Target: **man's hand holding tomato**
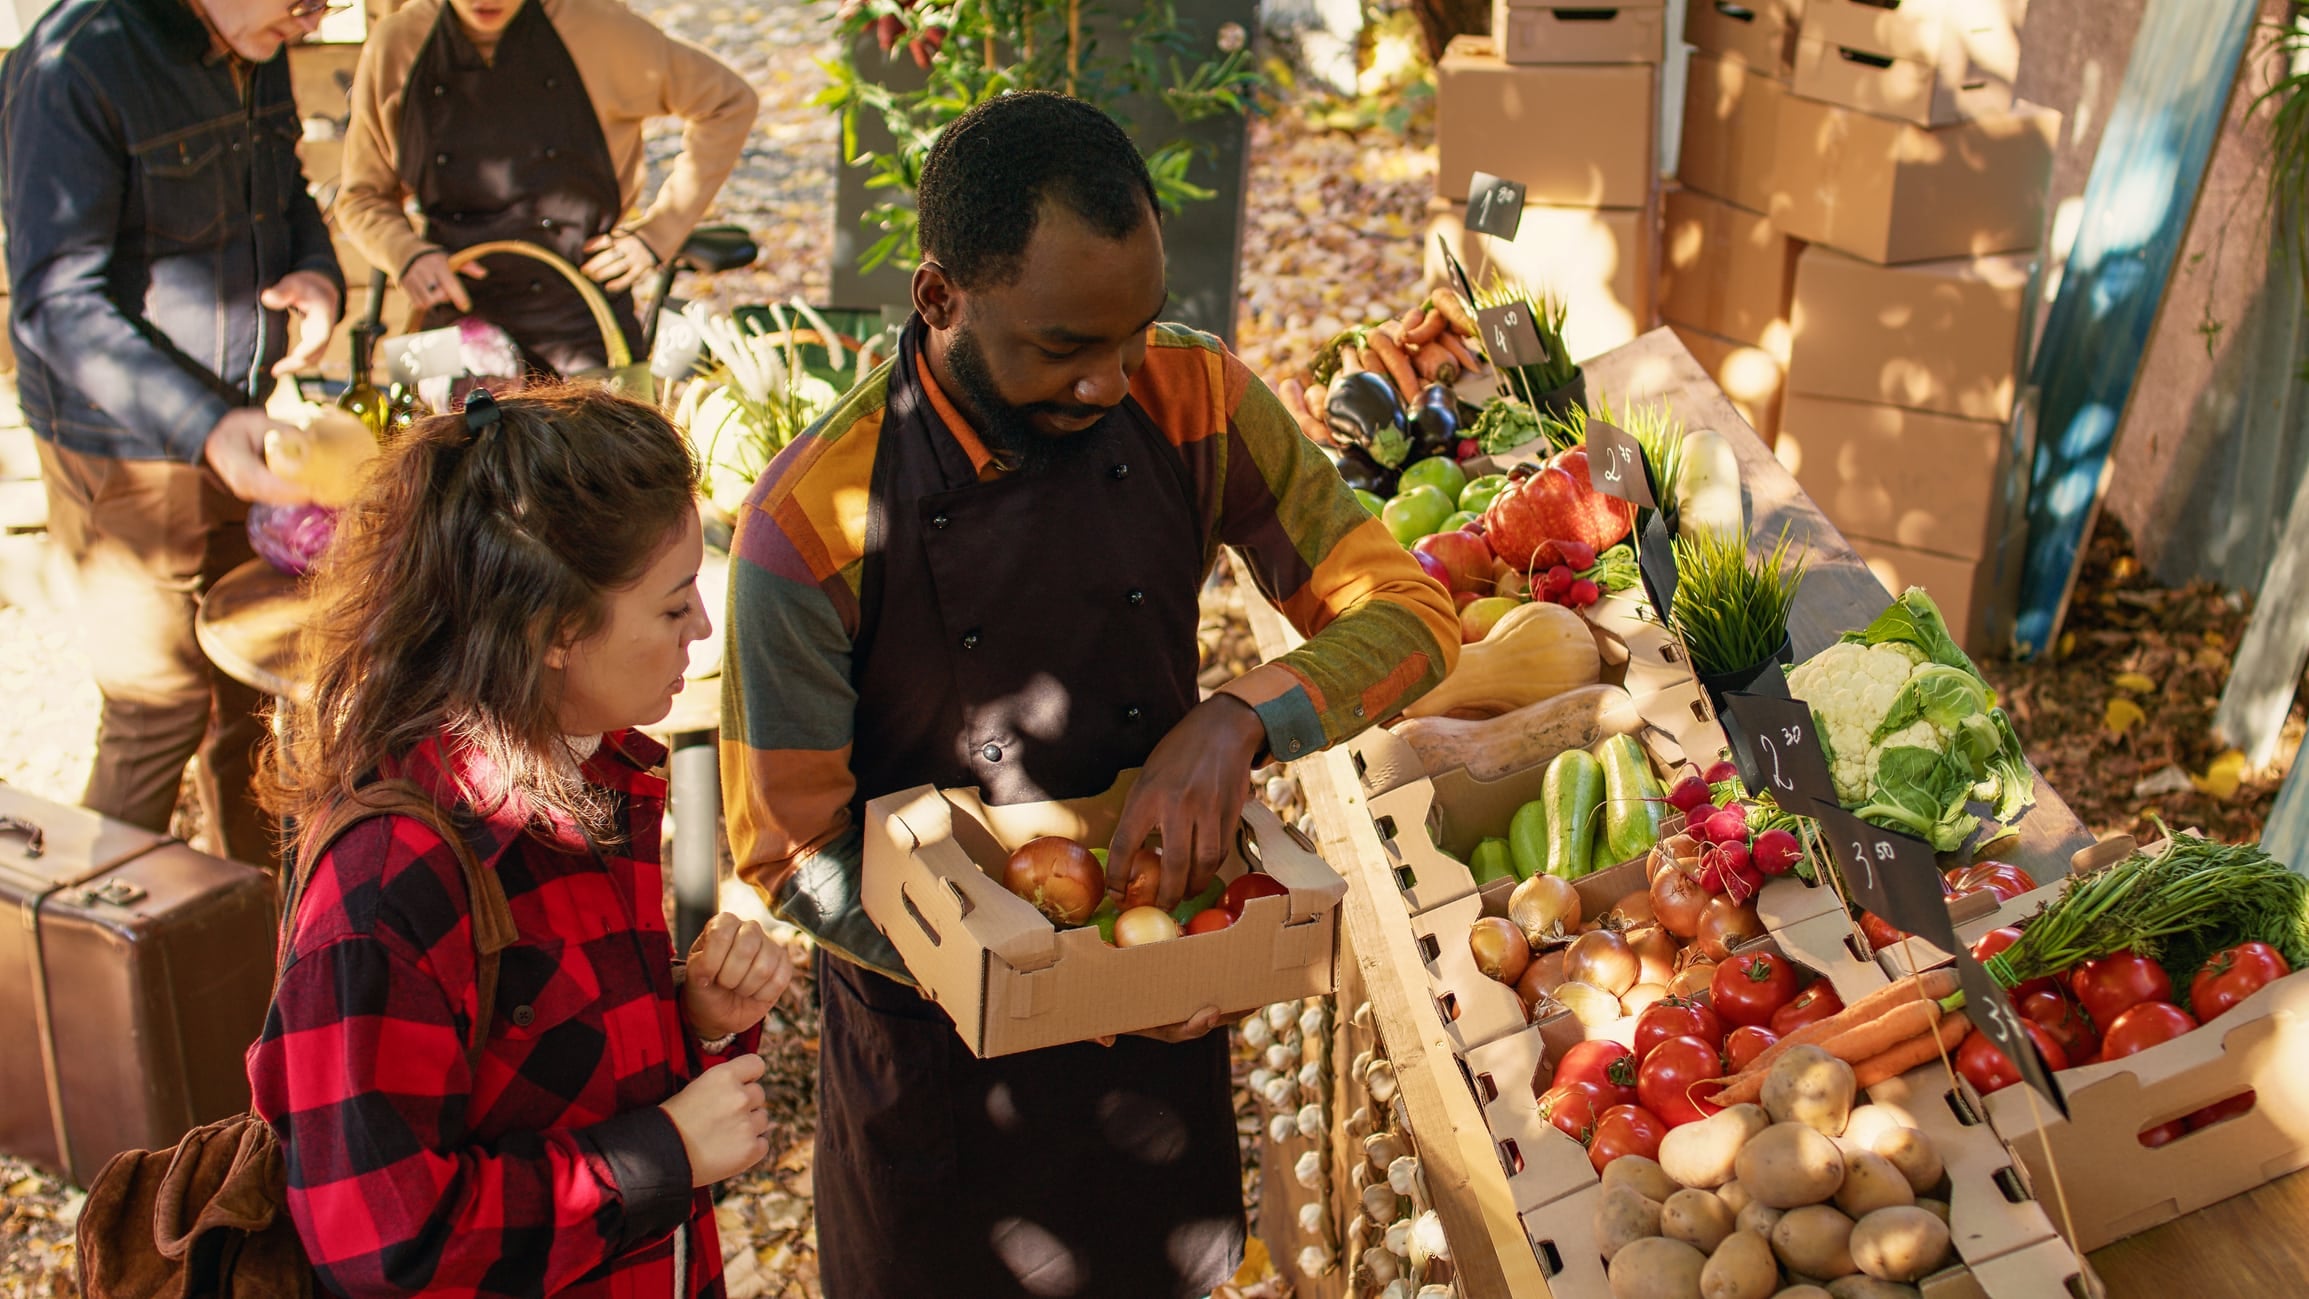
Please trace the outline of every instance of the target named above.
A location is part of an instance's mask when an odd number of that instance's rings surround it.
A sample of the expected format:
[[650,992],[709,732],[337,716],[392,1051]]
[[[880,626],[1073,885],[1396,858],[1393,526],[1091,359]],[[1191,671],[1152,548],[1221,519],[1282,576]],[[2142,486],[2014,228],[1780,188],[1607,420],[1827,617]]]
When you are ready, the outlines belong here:
[[1160,875],[1154,905],[1169,910],[1192,893],[1190,881],[1208,881],[1226,857],[1250,793],[1250,766],[1267,740],[1264,723],[1250,706],[1234,696],[1218,693],[1189,711],[1152,750],[1126,799],[1108,853],[1109,892],[1122,893],[1128,887],[1134,858],[1151,834],[1160,834]]

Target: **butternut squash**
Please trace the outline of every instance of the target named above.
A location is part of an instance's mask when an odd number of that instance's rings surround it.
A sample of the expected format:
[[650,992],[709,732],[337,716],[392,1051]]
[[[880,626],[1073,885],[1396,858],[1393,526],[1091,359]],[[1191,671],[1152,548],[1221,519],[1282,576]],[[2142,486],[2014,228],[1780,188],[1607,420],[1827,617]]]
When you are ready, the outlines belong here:
[[1432,775],[1463,767],[1473,778],[1490,781],[1544,762],[1567,748],[1586,748],[1609,736],[1639,732],[1644,724],[1627,691],[1617,685],[1586,685],[1484,720],[1464,720],[1446,717],[1425,717],[1402,720],[1391,729],[1413,749],[1425,773]]
[[1436,687],[1405,710],[1407,716],[1418,718],[1448,716],[1490,718],[1600,680],[1600,655],[1587,621],[1570,609],[1548,602],[1531,602],[1507,613],[1481,641],[1462,647],[1457,668]]

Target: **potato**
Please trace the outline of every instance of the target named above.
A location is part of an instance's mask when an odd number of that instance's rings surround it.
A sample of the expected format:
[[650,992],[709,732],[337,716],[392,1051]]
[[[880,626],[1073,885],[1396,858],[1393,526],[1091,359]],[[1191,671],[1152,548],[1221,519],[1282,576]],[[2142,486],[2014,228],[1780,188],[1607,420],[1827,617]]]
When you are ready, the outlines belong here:
[[1599,1200],[1596,1215],[1596,1237],[1603,1257],[1609,1261],[1625,1246],[1637,1240],[1658,1236],[1661,1228],[1661,1204],[1624,1185],[1605,1191]]
[[1818,1286],[1807,1283],[1802,1283],[1789,1286],[1775,1293],[1770,1299],[1833,1299],[1829,1291]]
[[1744,1185],[1735,1178],[1716,1188],[1715,1193],[1735,1214],[1753,1202],[1753,1198]]
[[1707,1258],[1688,1244],[1658,1236],[1631,1242],[1612,1259],[1608,1271],[1612,1299],[1701,1299],[1701,1275]]
[[1854,1109],[1848,1119],[1843,1136],[1857,1144],[1859,1149],[1873,1151],[1879,1137],[1895,1130],[1913,1128],[1914,1124],[1904,1112],[1891,1106],[1876,1104],[1862,1104]]
[[1945,1223],[1949,1223],[1951,1210],[1948,1201],[1931,1198],[1919,1198],[1916,1202],[1917,1207],[1923,1208],[1939,1217]]
[[1940,1185],[1946,1173],[1941,1157],[1928,1138],[1913,1128],[1900,1128],[1886,1133],[1879,1137],[1871,1147],[1873,1152],[1889,1160],[1904,1176],[1916,1194],[1924,1194]]
[[1664,1201],[1680,1188],[1655,1160],[1636,1155],[1624,1155],[1605,1166],[1601,1176],[1601,1184],[1606,1191],[1623,1185],[1654,1201]]
[[1762,1090],[1763,1107],[1775,1123],[1802,1123],[1830,1138],[1842,1134],[1852,1109],[1856,1090],[1852,1067],[1824,1049],[1803,1044],[1785,1051],[1767,1073]]
[[1917,1280],[1937,1269],[1947,1256],[1952,1241],[1948,1225],[1929,1211],[1912,1205],[1881,1208],[1859,1219],[1851,1231],[1850,1246],[1853,1263],[1869,1276],[1884,1280],[1905,1282]]
[[1854,1274],[1836,1280],[1829,1285],[1827,1292],[1831,1299],[1919,1299],[1920,1291],[1914,1286],[1885,1281],[1862,1274]]
[[1847,1157],[1845,1176],[1834,1200],[1838,1207],[1856,1220],[1880,1208],[1914,1205],[1915,1195],[1905,1176],[1887,1159],[1880,1155],[1865,1152]]
[[1754,1233],[1739,1232],[1726,1237],[1713,1252],[1701,1274],[1702,1299],[1769,1299],[1777,1290],[1780,1278],[1778,1264],[1767,1239]]
[[1735,1230],[1745,1232],[1751,1232],[1768,1238],[1772,1228],[1784,1214],[1783,1210],[1752,1201],[1741,1209],[1735,1218]]
[[1840,1278],[1857,1270],[1850,1247],[1854,1221],[1828,1205],[1812,1204],[1789,1210],[1773,1228],[1771,1238],[1775,1252],[1790,1271],[1822,1279]]
[[1666,1237],[1683,1241],[1706,1253],[1712,1253],[1722,1241],[1734,1231],[1735,1215],[1722,1201],[1709,1191],[1687,1188],[1670,1197],[1662,1206],[1660,1217],[1660,1233]]
[[1798,1122],[1781,1122],[1757,1135],[1740,1150],[1735,1162],[1736,1175],[1756,1201],[1771,1207],[1787,1209],[1828,1200],[1843,1181],[1845,1160],[1833,1141],[1812,1127]]
[[1669,1131],[1661,1143],[1658,1162],[1667,1175],[1684,1187],[1711,1190],[1732,1179],[1735,1161],[1742,1145],[1769,1126],[1771,1121],[1764,1110],[1753,1103],[1733,1106],[1700,1122],[1685,1124]]

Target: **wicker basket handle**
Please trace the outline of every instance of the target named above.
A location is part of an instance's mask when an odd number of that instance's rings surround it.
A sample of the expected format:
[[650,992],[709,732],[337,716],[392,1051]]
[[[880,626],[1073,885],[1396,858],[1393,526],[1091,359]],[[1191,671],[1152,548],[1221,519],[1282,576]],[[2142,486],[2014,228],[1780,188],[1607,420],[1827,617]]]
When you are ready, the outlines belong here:
[[[551,250],[526,241],[502,240],[477,243],[448,255],[449,268],[453,274],[487,255],[506,254],[521,256],[540,262],[560,274],[581,297],[592,316],[604,342],[607,370],[621,369],[633,363],[630,349],[606,298],[598,286],[577,267]],[[421,313],[413,311],[409,329],[416,330]]]

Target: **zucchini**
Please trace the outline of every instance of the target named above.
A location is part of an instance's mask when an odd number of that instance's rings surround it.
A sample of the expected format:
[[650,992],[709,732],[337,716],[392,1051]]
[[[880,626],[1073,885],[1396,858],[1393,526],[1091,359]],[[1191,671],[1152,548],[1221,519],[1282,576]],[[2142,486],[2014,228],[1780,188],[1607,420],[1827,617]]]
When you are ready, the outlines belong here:
[[1577,880],[1594,870],[1593,852],[1597,823],[1604,793],[1603,767],[1593,755],[1582,749],[1571,749],[1552,759],[1543,778],[1542,797],[1547,818],[1545,872],[1567,880]]
[[1512,817],[1507,841],[1514,874],[1518,880],[1528,879],[1547,868],[1549,820],[1547,802],[1543,799],[1535,799],[1525,803]]
[[1593,750],[1602,767],[1604,786],[1603,823],[1599,831],[1599,844],[1604,854],[1603,865],[1618,864],[1647,854],[1660,838],[1663,793],[1640,746],[1631,736],[1619,735],[1605,739]]
[[1519,879],[1523,877],[1516,871],[1508,841],[1497,837],[1485,837],[1472,852],[1470,865],[1474,881],[1479,887],[1499,879]]

